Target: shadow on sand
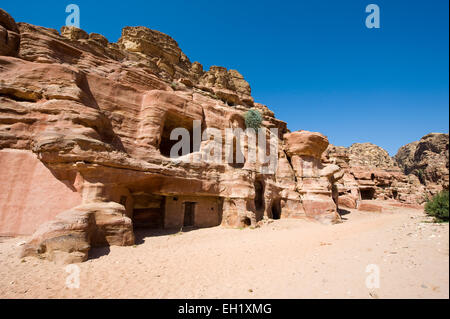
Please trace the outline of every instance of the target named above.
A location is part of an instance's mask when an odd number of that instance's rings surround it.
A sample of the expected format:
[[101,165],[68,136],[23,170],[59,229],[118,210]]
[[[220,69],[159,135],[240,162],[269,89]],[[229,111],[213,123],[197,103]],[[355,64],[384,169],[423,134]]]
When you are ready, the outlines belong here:
[[345,221],[349,219],[347,218],[342,217],[344,216],[352,213],[348,210],[343,209],[339,209],[339,211],[338,212],[341,217],[341,219]]
[[139,228],[134,230],[135,236],[135,241],[136,245],[140,245],[144,243],[146,238],[153,237],[167,236],[185,233],[187,233],[198,229],[199,228],[191,227],[184,227],[181,229],[147,229],[143,228],[141,229]]
[[[139,228],[134,230],[135,236],[135,245],[140,245],[145,243],[145,239],[151,237],[155,237],[175,235],[189,232],[199,229],[195,227],[185,227],[181,229],[151,229]],[[96,247],[98,248],[93,248],[89,251],[89,255],[88,260],[93,260],[98,259],[104,256],[106,256],[111,252],[110,247]]]
[[101,247],[99,248],[92,248],[89,252],[88,260],[93,260],[98,259],[109,254],[110,252],[110,247]]

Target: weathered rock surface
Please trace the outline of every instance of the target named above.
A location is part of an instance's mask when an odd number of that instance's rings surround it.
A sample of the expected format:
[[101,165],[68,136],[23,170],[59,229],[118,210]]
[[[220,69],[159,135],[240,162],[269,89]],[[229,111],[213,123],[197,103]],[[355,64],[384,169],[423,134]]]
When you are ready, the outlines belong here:
[[357,166],[373,167],[380,168],[392,168],[396,167],[395,161],[390,157],[388,152],[382,148],[378,146],[371,143],[355,143],[348,148],[348,152],[350,160],[350,166],[354,167]]
[[296,189],[302,196],[302,200],[305,212],[307,216],[312,216],[319,220],[333,222],[339,221],[340,217],[337,210],[337,197],[333,195],[333,187],[336,182],[340,180],[343,176],[342,172],[339,166],[333,164],[323,165],[321,159],[322,154],[327,148],[329,144],[328,140],[323,134],[304,131],[285,134],[284,138],[286,147],[286,153],[290,158],[297,182]]
[[[414,203],[426,190],[415,175],[404,175],[384,150],[372,144],[356,144],[348,149],[332,146],[323,134],[304,131],[290,132],[267,106],[254,102],[250,86],[238,71],[213,65],[207,72],[199,62],[192,63],[171,36],[143,27],[125,27],[118,42],[113,44],[101,35],[65,26],[60,31],[16,22],[5,12],[0,9],[0,164],[0,175],[4,182],[0,196],[0,234],[17,235],[34,235],[24,248],[23,254],[69,263],[86,261],[90,247],[109,245],[133,245],[135,227],[179,229],[186,227],[257,227],[268,219],[291,218],[310,218],[326,223],[340,222],[339,207],[358,208],[368,199],[395,199],[404,204]],[[250,154],[255,148],[246,137],[239,141],[225,138],[226,129],[245,129],[244,114],[251,109],[259,110],[263,116],[262,127],[266,129],[266,149],[277,161],[275,167],[258,157],[252,162]],[[189,154],[170,157],[175,142],[170,136],[176,128],[189,132]],[[416,148],[418,163],[430,158],[438,162],[432,137]],[[432,181],[442,179],[434,175],[431,164],[426,172]],[[237,162],[239,143],[244,162]],[[448,185],[448,144],[447,140],[447,181]],[[199,125],[199,138],[194,123]]]
[[125,208],[117,203],[105,203],[99,202],[97,203],[83,204],[60,214],[53,220],[40,226],[40,227],[34,234],[31,240],[23,247],[22,256],[35,256],[53,261],[68,263],[76,263],[86,261],[91,247],[110,245],[125,246],[134,244],[134,236],[131,218],[125,217]]
[[437,191],[440,188],[448,189],[449,185],[449,135],[441,133],[431,133],[421,138],[420,142],[418,141],[408,144],[400,148],[398,152],[394,157],[398,165],[403,169],[405,174],[413,174],[417,176],[423,184],[427,186],[428,189],[435,188]]
[[401,147],[398,151],[396,155],[395,154],[394,159],[399,167],[403,170],[405,174],[409,174],[413,172],[412,168],[414,164],[414,156],[417,146],[419,142],[418,141],[414,141]]
[[344,175],[341,181],[336,184],[339,194],[338,202],[340,207],[353,209],[357,208],[362,210],[379,211],[379,209],[370,205],[377,205],[366,201],[373,200],[396,200],[404,204],[417,205],[421,204],[425,201],[428,190],[421,183],[415,175],[405,175],[389,156],[387,152],[381,148],[370,143],[354,144],[349,148],[339,147],[332,145],[329,146],[323,156],[324,163],[333,163],[339,166],[343,170]]
[[[205,72],[200,63],[190,61],[171,37],[145,27],[125,27],[118,43],[111,43],[103,36],[71,27],[63,27],[61,31],[15,22],[8,14],[0,10],[0,24],[11,39],[17,34],[17,47],[1,44],[0,67],[0,176],[7,178],[8,196],[1,196],[0,233],[29,235],[35,232],[23,253],[64,262],[78,262],[86,260],[90,248],[99,245],[130,245],[134,243],[133,227],[168,228],[227,226],[232,227],[258,226],[269,218],[310,218],[329,223],[338,222],[336,184],[343,175],[338,165],[322,165],[321,156],[329,144],[327,138],[320,134],[302,131],[289,134],[285,123],[277,119],[268,107],[253,101],[250,86],[239,72],[216,66]],[[245,129],[244,113],[253,108],[259,110],[263,116],[262,128],[277,129],[277,133],[266,131],[267,150],[278,160],[274,168],[258,157],[254,163],[249,156],[253,148],[246,137],[241,142],[244,163],[226,161],[227,150],[235,142],[223,138],[226,128]],[[170,152],[176,141],[171,140],[171,134],[175,128],[182,128],[191,133],[190,154],[176,158],[170,158]],[[194,143],[194,121],[200,122],[201,131],[210,137]],[[30,187],[25,190],[26,183],[14,179],[15,175],[31,180]],[[23,174],[10,174],[19,170],[16,163],[24,163]],[[211,153],[218,155],[219,161],[211,160]],[[26,196],[22,201],[17,194],[23,191]],[[223,136],[214,136],[219,131]],[[43,187],[36,186],[40,181]]]
[[358,209],[363,211],[372,212],[382,212],[383,210],[382,206],[380,205],[375,204],[372,202],[362,201],[360,204]]

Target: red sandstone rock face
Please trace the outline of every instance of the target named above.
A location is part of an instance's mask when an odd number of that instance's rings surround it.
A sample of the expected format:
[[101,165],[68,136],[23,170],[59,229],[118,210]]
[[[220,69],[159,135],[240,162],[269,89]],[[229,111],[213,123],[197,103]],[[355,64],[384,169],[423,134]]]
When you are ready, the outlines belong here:
[[303,207],[306,215],[325,222],[329,222],[333,223],[339,221],[340,217],[337,210],[337,194],[333,194],[333,185],[343,177],[343,173],[339,166],[332,164],[323,166],[321,158],[323,153],[327,148],[329,144],[328,139],[320,133],[315,133],[304,131],[300,131],[284,135],[286,153],[290,158],[296,178],[296,189],[302,196]]
[[[295,132],[287,135],[286,123],[276,119],[274,113],[262,104],[254,103],[250,86],[239,72],[215,66],[206,72],[198,62],[191,63],[172,38],[159,32],[141,27],[126,27],[118,43],[110,43],[100,34],[90,34],[72,27],[63,27],[61,31],[15,22],[8,14],[0,10],[0,33],[15,40],[0,43],[0,147],[9,164],[0,166],[0,176],[6,176],[8,188],[14,196],[1,197],[1,220],[9,220],[0,227],[0,232],[30,234],[42,224],[24,250],[24,254],[68,262],[84,261],[91,246],[100,245],[129,245],[133,243],[133,224],[168,228],[224,226],[239,227],[256,226],[268,218],[312,218],[331,223],[338,221],[335,183],[344,176],[337,165],[322,165],[321,156],[329,141],[319,133]],[[179,159],[171,159],[168,154],[174,142],[170,140],[171,130],[182,127],[192,133],[194,120],[200,122],[202,131],[211,132],[213,128],[223,133],[227,128],[246,129],[243,115],[251,108],[258,109],[263,116],[262,127],[279,129],[277,133],[267,133],[266,139],[279,142],[274,154],[279,160],[275,170],[263,173],[266,163],[249,161],[248,152],[252,147],[245,138],[242,145],[246,163],[226,163],[224,149],[232,143],[220,137],[202,141],[198,149],[191,149],[192,153]],[[19,206],[17,195],[26,186],[9,173],[18,171],[17,163],[24,163],[23,178],[44,186],[29,188],[27,195],[32,201]],[[223,160],[217,163],[205,160],[207,149],[222,144]],[[49,204],[37,213],[44,203]],[[37,217],[29,218],[28,211]]]
[[[76,174],[65,174],[65,172],[58,172],[49,170],[31,151],[13,150],[5,150],[0,150],[0,234],[5,235],[26,235],[31,234],[37,230],[38,226],[45,222],[54,218],[61,212],[81,204],[81,194],[76,190],[81,186],[78,183]],[[60,174],[60,179],[55,178],[55,174]]]
[[125,216],[124,206],[116,203],[109,203],[100,202],[81,205],[58,215],[55,219],[40,226],[29,242],[24,246],[22,256],[38,256],[49,260],[67,263],[76,263],[86,261],[91,247],[109,245],[126,246],[134,244],[134,237],[132,223],[131,219]]
[[[38,229],[24,249],[24,254],[67,262],[86,261],[90,247],[100,245],[130,245],[134,243],[133,226],[168,228],[224,226],[235,227],[258,226],[267,218],[312,218],[331,224],[339,221],[338,207],[379,210],[372,202],[362,201],[369,197],[384,199],[397,199],[403,205],[416,205],[427,191],[416,176],[403,174],[384,150],[372,144],[356,144],[348,149],[328,145],[328,139],[321,134],[303,131],[288,133],[285,123],[276,119],[274,113],[264,105],[253,102],[250,86],[239,72],[214,65],[207,72],[199,62],[192,63],[170,36],[142,27],[125,27],[118,43],[111,43],[101,35],[65,26],[60,31],[16,22],[5,12],[0,9],[0,165],[0,175],[3,181],[0,194],[0,234],[30,234]],[[263,116],[263,128],[278,128],[278,136],[266,135],[267,140],[274,136],[280,145],[275,151],[279,165],[269,174],[261,173],[265,163],[248,161],[249,140],[242,142],[246,163],[208,162],[203,155],[209,147],[224,144],[223,149],[232,142],[216,138],[206,140],[189,155],[180,159],[169,159],[168,152],[174,144],[169,140],[172,129],[181,127],[193,132],[193,120],[200,121],[202,130],[236,128],[245,129],[243,115],[251,108],[259,110]],[[427,163],[424,173],[429,181],[448,180],[448,138],[447,134],[446,172],[436,168],[446,161],[438,158],[442,148],[436,151],[434,145],[443,145],[441,137],[429,136],[413,152],[421,166],[431,158],[436,165]]]
[[341,195],[343,196],[339,196],[339,202],[338,200],[339,207],[354,209],[358,208],[357,207],[357,201],[353,196],[349,195]]
[[382,206],[380,205],[375,204],[372,202],[362,201],[359,205],[358,209],[362,211],[373,212],[382,212],[383,210]]
[[305,131],[293,132],[295,133],[286,134],[284,137],[286,145],[286,148],[288,155],[310,156],[316,158],[320,158],[323,153],[327,148],[329,144],[328,139],[320,133],[313,133]]

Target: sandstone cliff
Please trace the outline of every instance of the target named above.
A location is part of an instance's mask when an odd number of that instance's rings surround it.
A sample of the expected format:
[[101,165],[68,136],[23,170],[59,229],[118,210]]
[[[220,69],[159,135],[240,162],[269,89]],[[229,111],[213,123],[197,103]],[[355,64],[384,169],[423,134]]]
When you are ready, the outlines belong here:
[[[34,235],[24,248],[23,254],[67,262],[86,261],[90,247],[108,245],[133,245],[135,227],[178,229],[185,227],[208,227],[221,225],[231,227],[259,226],[268,218],[309,218],[329,223],[339,222],[336,183],[343,177],[337,165],[322,163],[321,157],[329,143],[323,134],[303,131],[290,133],[282,122],[264,105],[253,102],[250,86],[239,72],[216,66],[207,71],[197,62],[192,63],[170,36],[142,27],[125,27],[118,43],[111,43],[101,35],[65,26],[59,31],[23,23],[15,23],[12,17],[0,9],[0,142],[0,233],[12,235]],[[231,129],[246,129],[243,115],[252,108],[261,111],[268,149],[277,159],[275,170],[268,170],[268,164],[259,159],[252,161],[249,155],[253,147],[248,139],[241,140],[241,150],[245,156],[245,162],[209,161],[211,152],[223,159],[229,146],[239,143],[213,134]],[[189,154],[171,158],[170,153],[175,143],[170,137],[175,128],[181,128],[191,136]],[[207,137],[197,143],[194,139],[196,122]]]
[[423,184],[429,188],[442,186],[443,188],[448,189],[449,185],[449,135],[441,133],[431,133],[419,139],[420,141],[413,142],[400,148],[394,158],[398,165],[403,169],[405,174],[413,174],[417,176]]
[[[125,27],[118,42],[112,44],[102,35],[64,26],[60,31],[17,22],[0,8],[0,179],[0,235],[33,235],[23,250],[23,254],[71,263],[86,260],[91,247],[110,245],[133,245],[135,227],[175,229],[186,227],[258,227],[268,219],[291,218],[307,218],[326,223],[340,222],[339,207],[379,210],[367,200],[380,199],[406,204],[420,204],[429,189],[422,184],[448,185],[448,137],[429,135],[415,145],[405,147],[394,161],[384,149],[372,144],[354,144],[349,149],[330,145],[327,137],[319,133],[303,131],[290,132],[268,107],[254,101],[249,84],[238,71],[215,66],[206,71],[199,62],[191,62],[173,38],[160,32],[143,27]],[[257,143],[276,159],[275,166],[259,157],[252,161],[253,144],[250,137],[228,139],[224,133],[229,129],[246,130],[244,116],[250,110],[258,110],[262,116],[263,136]],[[188,153],[170,156],[176,142],[172,137],[173,130],[182,128],[189,136]],[[423,171],[424,184],[412,172]],[[241,151],[244,162],[236,161]],[[200,139],[195,138],[198,127]]]

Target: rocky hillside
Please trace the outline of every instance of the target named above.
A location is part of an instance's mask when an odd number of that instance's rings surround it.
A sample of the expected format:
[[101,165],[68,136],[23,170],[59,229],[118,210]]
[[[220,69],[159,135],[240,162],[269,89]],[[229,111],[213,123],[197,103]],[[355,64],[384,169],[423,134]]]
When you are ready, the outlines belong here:
[[413,174],[417,176],[423,184],[429,185],[434,184],[441,185],[448,190],[449,182],[449,135],[441,133],[431,133],[423,137],[422,137],[420,141],[415,141],[400,148],[394,158],[397,164],[404,170],[405,174]]
[[397,166],[395,162],[389,155],[387,151],[380,147],[374,144],[370,143],[355,143],[348,148],[348,150],[350,161],[350,166],[364,166],[380,168],[393,168]]

